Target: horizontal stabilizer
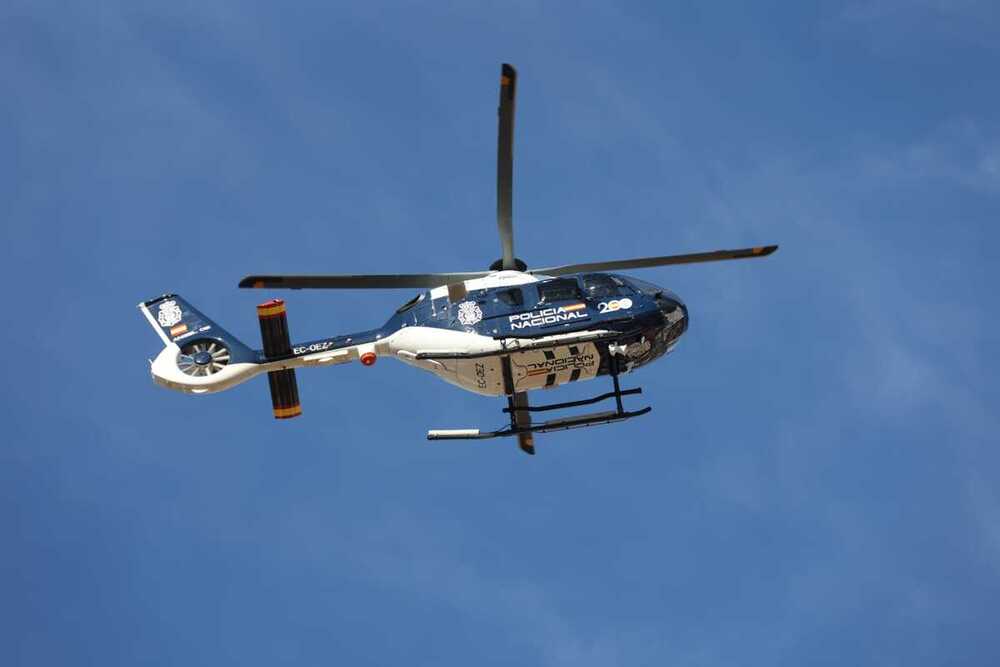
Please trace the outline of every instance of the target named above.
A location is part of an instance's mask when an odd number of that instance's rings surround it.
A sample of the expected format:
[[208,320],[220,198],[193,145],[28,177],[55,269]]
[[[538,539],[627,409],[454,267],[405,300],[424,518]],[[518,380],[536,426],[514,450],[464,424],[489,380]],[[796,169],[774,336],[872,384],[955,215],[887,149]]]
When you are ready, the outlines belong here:
[[[283,300],[273,299],[257,306],[265,359],[272,359],[285,357],[291,354],[291,347],[285,306]],[[298,416],[302,413],[298,394],[296,377],[294,369],[284,369],[268,372],[269,387],[275,419],[286,419]]]
[[269,385],[275,419],[286,419],[300,416],[302,412],[298,395],[297,384],[294,368],[268,372]]

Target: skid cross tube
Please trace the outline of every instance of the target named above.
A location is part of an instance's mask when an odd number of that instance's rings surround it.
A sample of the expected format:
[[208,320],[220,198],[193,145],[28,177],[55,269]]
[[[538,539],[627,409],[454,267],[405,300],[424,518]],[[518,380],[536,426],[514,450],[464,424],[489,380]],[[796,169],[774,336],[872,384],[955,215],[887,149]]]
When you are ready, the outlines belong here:
[[[567,402],[550,404],[546,405],[531,406],[520,409],[536,412],[555,410],[594,404],[607,399],[618,396],[633,395],[642,393],[642,388],[624,389],[617,393],[613,392],[606,393],[593,398]],[[506,413],[509,412],[511,408],[508,407],[501,410]]]
[[[622,402],[622,396],[640,394],[643,389],[637,388],[622,390],[618,378],[620,368],[616,353],[611,353],[609,360],[609,372],[613,379],[614,391],[589,399],[539,406],[518,406],[513,395],[513,379],[508,357],[503,357],[507,364],[502,364],[505,388],[508,404],[502,411],[510,416],[510,427],[493,431],[481,431],[477,429],[432,430],[428,432],[427,440],[475,440],[514,436],[529,433],[542,433],[601,424],[615,423],[646,414],[652,410],[651,406],[634,411],[625,411]],[[616,401],[616,410],[559,418],[533,425],[529,419],[525,419],[529,413],[593,404],[613,397]]]

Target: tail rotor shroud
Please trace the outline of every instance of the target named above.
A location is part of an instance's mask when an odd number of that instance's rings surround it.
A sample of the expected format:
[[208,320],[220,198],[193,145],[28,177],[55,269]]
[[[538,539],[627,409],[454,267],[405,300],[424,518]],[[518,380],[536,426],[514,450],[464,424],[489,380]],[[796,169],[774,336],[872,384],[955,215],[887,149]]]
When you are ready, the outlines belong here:
[[186,374],[195,377],[212,375],[222,370],[230,362],[230,354],[228,348],[219,341],[209,340],[190,342],[182,348],[177,361],[178,368]]

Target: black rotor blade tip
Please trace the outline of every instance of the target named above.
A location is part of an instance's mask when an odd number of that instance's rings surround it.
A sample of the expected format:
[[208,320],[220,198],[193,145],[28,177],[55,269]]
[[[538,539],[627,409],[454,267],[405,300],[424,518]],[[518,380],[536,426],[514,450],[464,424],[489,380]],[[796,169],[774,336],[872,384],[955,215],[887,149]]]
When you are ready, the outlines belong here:
[[239,283],[239,288],[258,288],[273,287],[275,282],[281,282],[280,278],[269,277],[265,276],[245,276]]
[[501,78],[501,93],[509,99],[513,98],[515,94],[515,90],[517,74],[515,69],[510,65],[505,63],[502,65]]

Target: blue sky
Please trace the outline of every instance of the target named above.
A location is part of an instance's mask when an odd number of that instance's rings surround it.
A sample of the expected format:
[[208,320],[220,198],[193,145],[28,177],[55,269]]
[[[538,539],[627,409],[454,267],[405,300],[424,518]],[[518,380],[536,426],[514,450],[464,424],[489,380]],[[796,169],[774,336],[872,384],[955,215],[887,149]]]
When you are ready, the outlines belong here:
[[[54,3],[8,0],[0,11],[0,205],[7,380],[1,390],[6,436],[0,450],[0,663],[16,665],[97,664],[776,665],[994,665],[1000,658],[1000,500],[996,284],[1000,284],[1000,93],[996,84],[1000,13],[991,2],[655,3],[302,3],[294,7],[229,3]],[[497,75],[503,60],[520,68],[514,210],[518,255],[536,265],[779,243],[782,250],[766,260],[635,272],[682,295],[691,310],[691,328],[673,356],[631,376],[655,411],[627,424],[541,437],[533,460],[508,443],[427,443],[427,428],[497,425],[500,407],[393,361],[298,373],[304,417],[276,423],[262,379],[217,396],[187,398],[153,386],[145,361],[159,346],[134,304],[167,291],[179,292],[246,342],[258,344],[254,305],[270,295],[287,297],[292,335],[299,340],[375,327],[409,292],[259,293],[235,289],[244,274],[481,270],[500,254],[494,220]],[[567,400],[600,388],[592,383],[564,391]]]

